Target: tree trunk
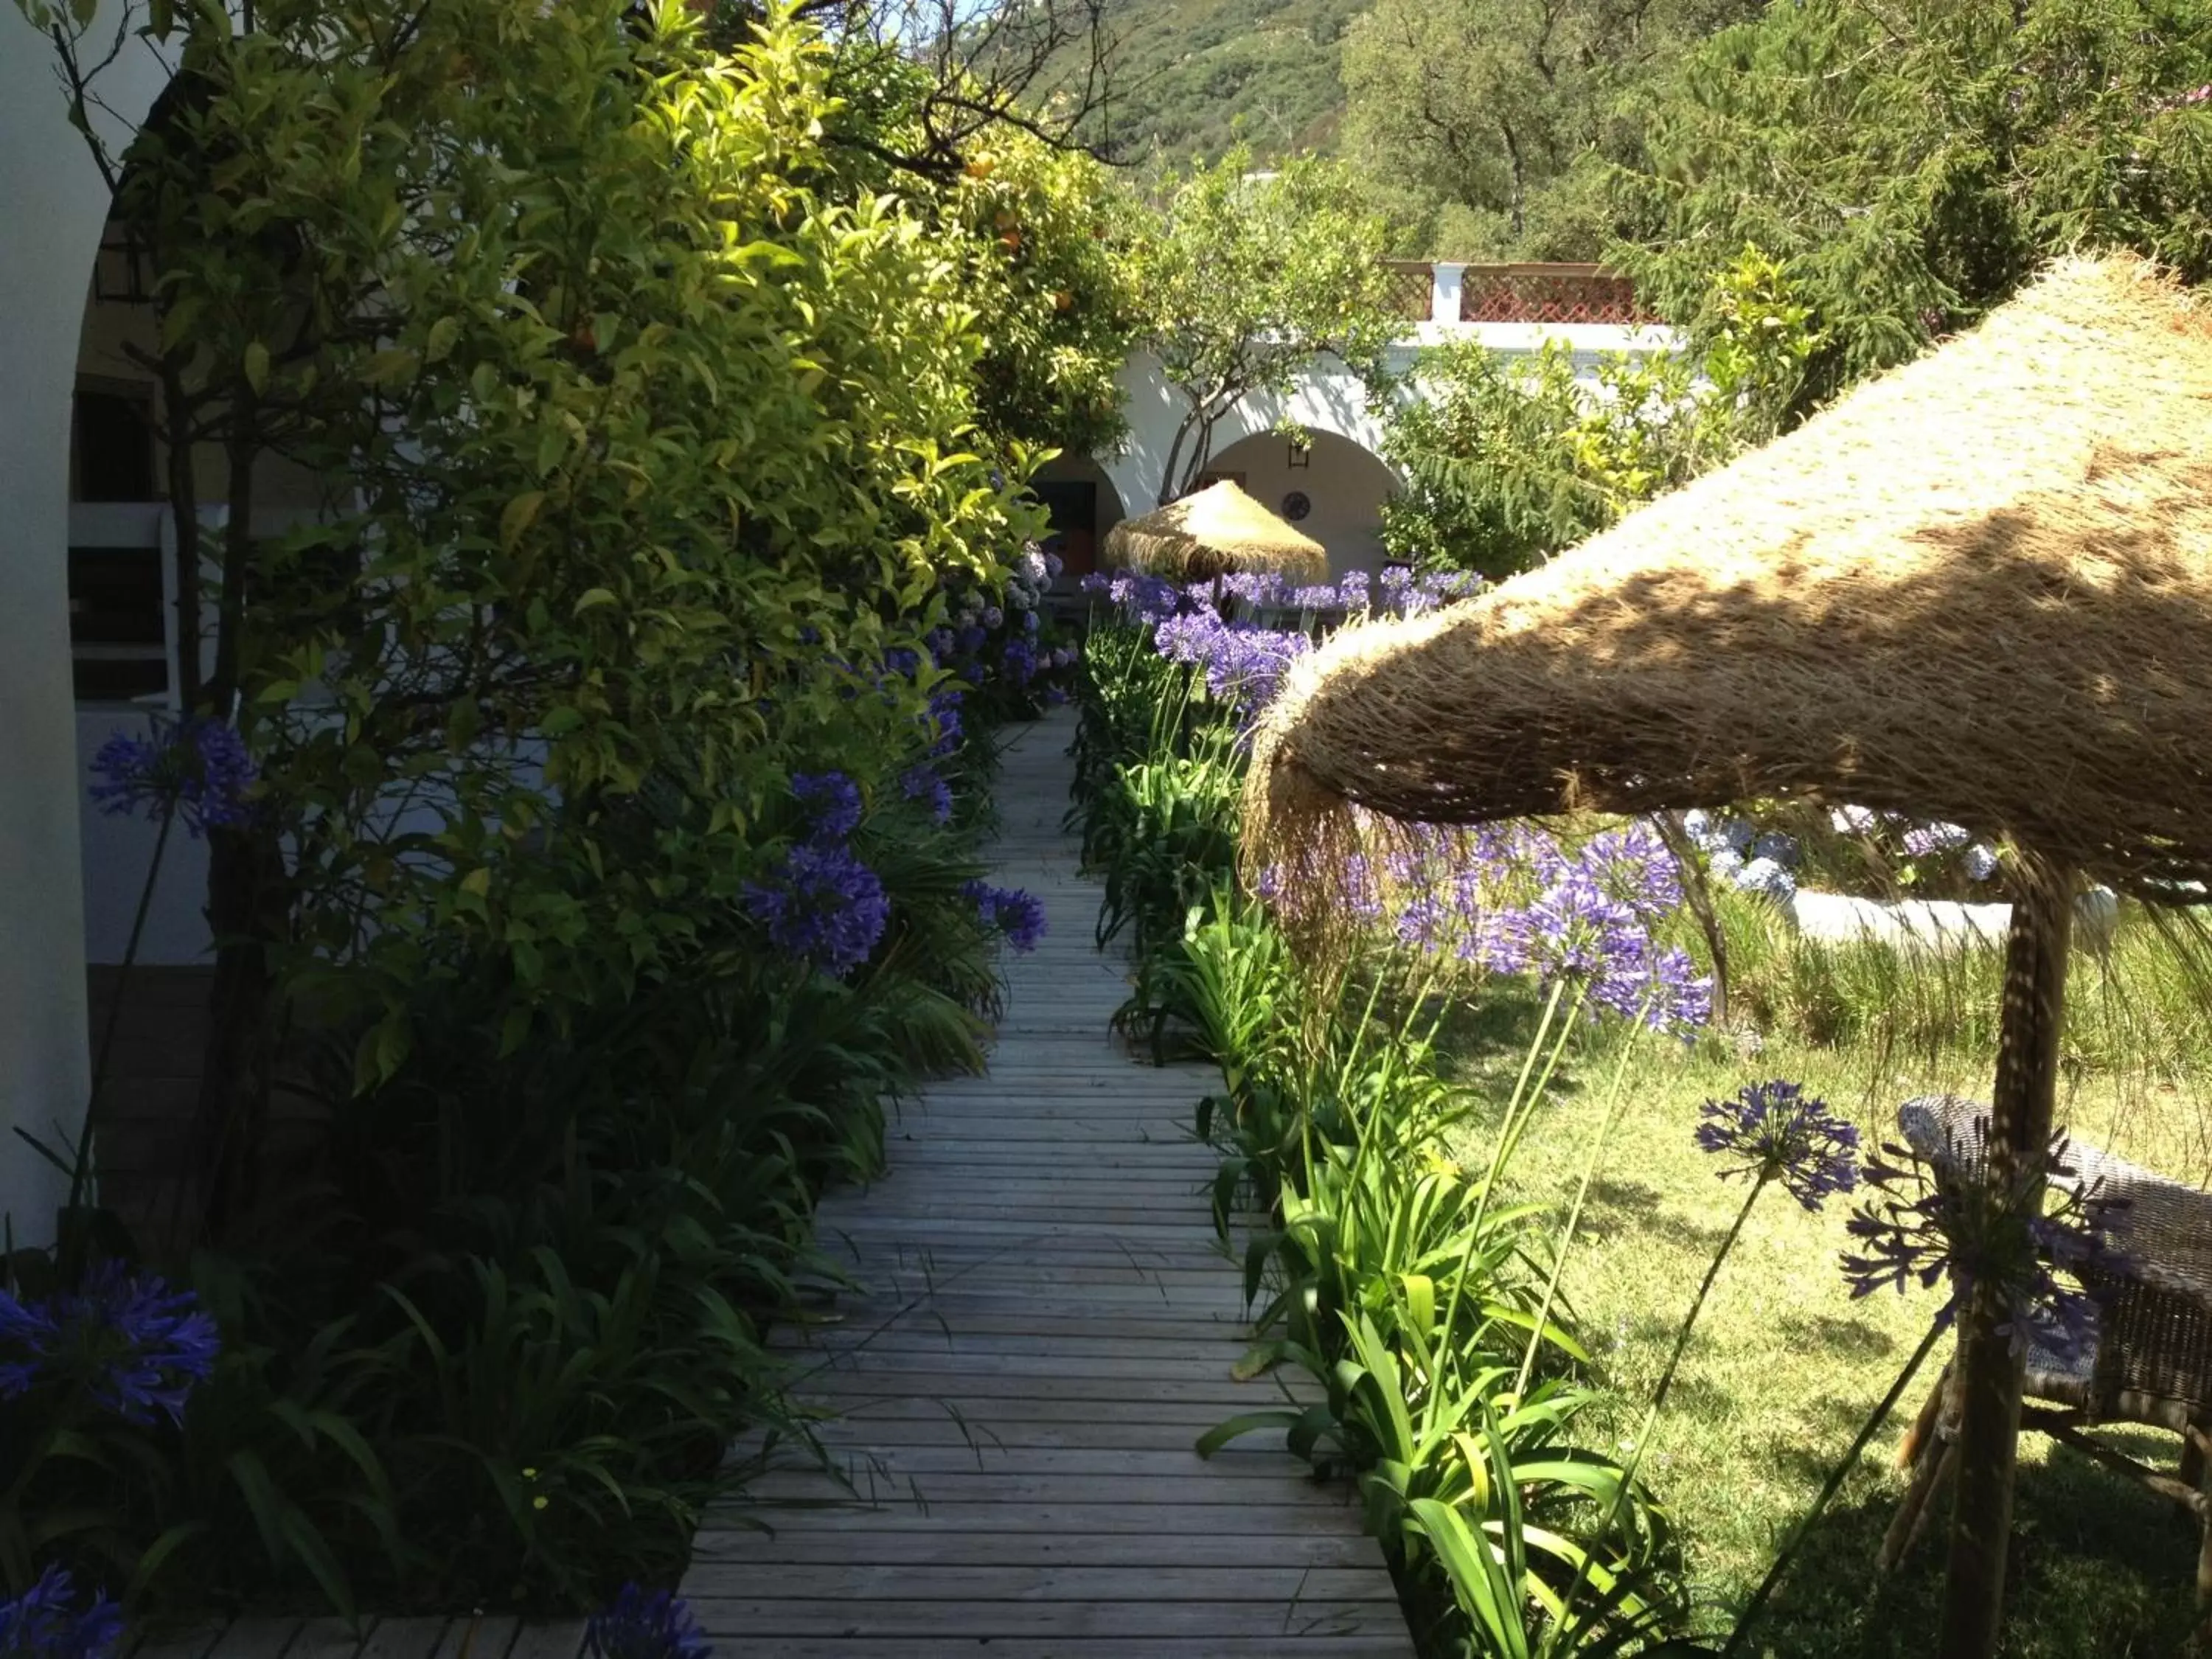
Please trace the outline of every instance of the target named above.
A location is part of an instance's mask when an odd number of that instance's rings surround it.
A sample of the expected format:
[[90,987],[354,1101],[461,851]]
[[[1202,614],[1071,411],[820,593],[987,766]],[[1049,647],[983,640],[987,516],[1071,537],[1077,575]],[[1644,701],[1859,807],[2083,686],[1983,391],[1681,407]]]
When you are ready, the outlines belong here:
[[[1998,1327],[2005,1319],[2003,1289],[1984,1274],[1960,1316],[1959,1358],[1961,1406],[1958,1437],[1958,1484],[1950,1529],[1948,1565],[1940,1650],[1946,1659],[1993,1659],[2002,1625],[2023,1377],[2022,1362]],[[2049,1142],[2054,1108],[2065,975],[2072,912],[2072,872],[2033,854],[2022,854],[2014,894],[1988,1150],[1988,1180],[2010,1184]]]
[[178,669],[177,705],[188,714],[198,712],[201,689],[201,632],[200,602],[202,548],[192,437],[196,408],[185,387],[181,352],[164,353],[160,364],[168,501],[176,536],[174,577]]
[[1686,902],[1706,940],[1713,963],[1713,984],[1711,1006],[1711,1024],[1714,1029],[1726,1033],[1730,1028],[1729,988],[1730,971],[1725,933],[1712,901],[1704,865],[1691,842],[1679,811],[1668,810],[1653,815],[1660,836],[1676,864]]
[[1184,445],[1200,418],[1200,410],[1194,407],[1179,425],[1163,466],[1157,506],[1165,507],[1178,497],[1177,476]]
[[191,1231],[203,1241],[216,1241],[254,1203],[275,1054],[270,946],[282,939],[286,917],[282,848],[273,830],[257,823],[239,828],[210,830],[208,916],[216,946],[209,1030],[187,1176],[197,1183],[198,1224]]

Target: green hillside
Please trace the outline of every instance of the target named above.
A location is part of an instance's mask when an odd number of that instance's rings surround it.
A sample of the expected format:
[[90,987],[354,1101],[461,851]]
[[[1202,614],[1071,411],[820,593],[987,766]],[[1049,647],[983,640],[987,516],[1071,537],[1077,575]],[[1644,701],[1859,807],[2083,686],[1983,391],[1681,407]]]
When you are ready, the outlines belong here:
[[1241,137],[1262,156],[1297,149],[1330,148],[1344,103],[1338,64],[1341,37],[1349,21],[1366,8],[1362,0],[1107,0],[1104,25],[1115,45],[1109,102],[1097,133],[1117,159],[1137,161],[1158,152],[1174,159],[1217,156]]

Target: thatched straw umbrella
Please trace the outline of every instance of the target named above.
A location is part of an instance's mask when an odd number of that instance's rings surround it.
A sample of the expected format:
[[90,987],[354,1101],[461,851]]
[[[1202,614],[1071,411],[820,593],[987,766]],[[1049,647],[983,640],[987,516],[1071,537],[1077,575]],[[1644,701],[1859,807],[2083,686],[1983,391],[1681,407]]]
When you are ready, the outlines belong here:
[[1237,572],[1273,572],[1298,581],[1321,581],[1328,574],[1326,549],[1259,504],[1232,480],[1223,480],[1139,518],[1123,520],[1109,531],[1103,550],[1108,568],[1125,567],[1181,581],[1196,581]]
[[[1638,812],[1784,796],[1942,817],[2011,841],[2019,854],[1992,1122],[1994,1179],[2039,1154],[2050,1130],[2071,889],[2081,872],[2156,902],[2212,880],[2212,309],[2132,258],[2067,261],[1972,332],[1851,394],[1785,438],[1644,508],[1559,559],[1441,614],[1346,631],[1296,669],[1258,735],[1247,802],[1248,850],[1256,863],[1295,859],[1317,876],[1380,821],[1466,823],[1577,807]],[[2021,1378],[1990,1296],[1977,1294],[1960,1322],[1964,1419],[1943,1652],[1991,1652],[2000,1612]]]

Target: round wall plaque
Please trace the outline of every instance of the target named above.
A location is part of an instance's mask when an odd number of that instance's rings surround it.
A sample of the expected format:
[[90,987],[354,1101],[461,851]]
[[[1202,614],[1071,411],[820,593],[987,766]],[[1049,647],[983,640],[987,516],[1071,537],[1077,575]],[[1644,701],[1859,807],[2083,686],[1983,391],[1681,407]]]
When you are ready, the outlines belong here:
[[1285,520],[1295,523],[1308,517],[1311,510],[1311,503],[1308,495],[1303,491],[1292,490],[1284,496],[1280,504],[1281,514]]

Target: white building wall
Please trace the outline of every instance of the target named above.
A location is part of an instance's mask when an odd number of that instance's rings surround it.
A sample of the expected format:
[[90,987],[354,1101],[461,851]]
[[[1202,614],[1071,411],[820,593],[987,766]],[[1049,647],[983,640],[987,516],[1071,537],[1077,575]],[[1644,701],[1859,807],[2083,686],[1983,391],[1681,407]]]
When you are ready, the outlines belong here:
[[[1326,357],[1302,374],[1291,396],[1255,395],[1245,399],[1216,428],[1212,454],[1217,459],[1240,441],[1287,423],[1346,438],[1376,456],[1381,453],[1383,423],[1369,410],[1366,389],[1340,362]],[[1470,338],[1505,356],[1532,356],[1553,341],[1563,344],[1573,354],[1578,377],[1593,380],[1602,359],[1610,355],[1644,353],[1676,343],[1670,330],[1603,324],[1458,323],[1432,321],[1413,325],[1407,341],[1392,353],[1391,369],[1401,375],[1413,365],[1420,349]],[[1158,503],[1167,459],[1186,406],[1165,381],[1156,357],[1139,353],[1121,372],[1129,436],[1119,455],[1101,459],[1131,514],[1147,511]],[[1456,316],[1461,268],[1440,265],[1436,299],[1439,315]],[[1272,510],[1275,501],[1259,496]]]
[[[87,284],[109,204],[82,137],[68,125],[48,44],[12,4],[0,5],[0,270],[9,323],[0,332],[0,1208],[21,1243],[50,1239],[64,1182],[12,1133],[18,1127],[45,1137],[78,1133],[89,1086],[79,838],[81,770],[69,647],[66,570],[70,407]],[[118,121],[140,120],[168,74],[154,49],[133,40],[100,79],[101,97]],[[110,0],[98,22],[112,30],[118,8]]]
[[1380,570],[1387,557],[1379,536],[1381,507],[1397,486],[1394,474],[1378,458],[1353,441],[1316,428],[1301,465],[1292,465],[1292,449],[1286,438],[1273,433],[1254,434],[1215,453],[1210,471],[1242,475],[1241,484],[1260,504],[1289,520],[1284,500],[1293,491],[1306,497],[1309,513],[1294,521],[1297,528],[1328,549],[1331,576],[1340,576],[1351,569]]

